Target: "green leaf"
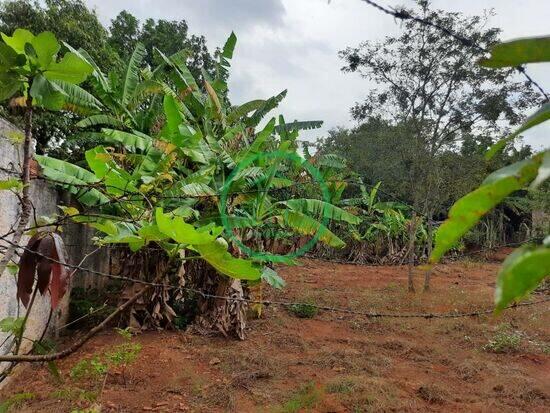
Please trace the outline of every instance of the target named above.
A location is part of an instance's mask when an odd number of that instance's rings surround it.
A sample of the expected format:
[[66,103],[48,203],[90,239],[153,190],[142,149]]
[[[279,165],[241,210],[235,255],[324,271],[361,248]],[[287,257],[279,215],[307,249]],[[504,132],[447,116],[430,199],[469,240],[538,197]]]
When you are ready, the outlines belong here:
[[297,121],[276,126],[275,131],[280,134],[284,131],[286,132],[303,130],[316,129],[322,127],[323,121]]
[[187,53],[176,53],[168,58],[174,68],[177,69],[181,77],[185,82],[188,87],[190,87],[197,97],[201,97],[198,94],[199,87],[198,86],[195,79],[186,64],[187,57]]
[[162,208],[157,208],[155,216],[156,216],[156,222],[160,231],[180,244],[191,244],[195,246],[211,243],[220,235],[224,227],[196,228],[192,225],[185,222],[184,219],[179,216],[170,216],[170,214],[164,214]]
[[319,240],[334,248],[341,248],[345,246],[345,242],[328,229],[328,228],[309,216],[297,211],[286,210],[280,215],[275,217],[276,221],[283,227],[287,227],[300,234],[305,235],[310,235],[312,236],[317,234]]
[[127,149],[133,152],[139,150],[145,152],[149,151],[153,144],[153,139],[143,134],[138,135],[136,134],[122,131],[104,128],[102,131],[106,140],[107,141],[113,143],[119,143],[123,145]]
[[13,48],[4,43],[0,43],[0,67],[2,70],[6,70],[16,66],[24,65],[26,61],[26,57],[17,53]]
[[9,317],[8,317],[1,320],[0,321],[0,331],[7,333],[11,333],[15,335],[19,335],[24,321],[24,317],[17,318]]
[[130,100],[134,93],[139,82],[139,74],[140,68],[147,54],[145,47],[142,43],[137,43],[128,63],[125,76],[123,89],[122,96],[122,105],[127,106]]
[[223,48],[222,55],[224,57],[228,59],[232,59],[234,51],[237,40],[237,36],[232,31],[226,42]]
[[236,156],[237,162],[241,162],[249,157],[261,152],[262,147],[266,141],[270,138],[275,127],[275,118],[272,118],[260,132],[256,134],[253,142],[247,147],[240,151],[238,155]]
[[265,100],[252,100],[241,105],[233,109],[227,116],[227,122],[232,123],[238,120],[252,111],[256,110],[260,108],[265,104]]
[[103,205],[108,203],[110,199],[95,188],[88,187],[89,184],[93,184],[98,182],[97,177],[91,172],[85,169],[71,163],[57,159],[40,155],[34,155],[42,169],[44,176],[63,188],[76,195],[76,199],[88,206],[92,206],[100,204]]
[[114,161],[110,153],[102,146],[98,146],[85,152],[85,157],[88,164],[97,177],[104,182],[106,192],[118,196],[128,193],[137,192],[137,190],[128,173],[120,168]]
[[83,128],[100,125],[104,125],[116,127],[124,127],[123,123],[117,119],[109,115],[101,114],[96,114],[83,119],[76,124],[77,127]]
[[530,246],[526,246],[516,250],[506,258],[498,275],[495,294],[496,310],[498,312],[502,310],[511,303],[521,299],[527,294],[535,289],[545,277],[550,276],[550,248],[543,246],[536,247]]
[[53,62],[44,73],[44,76],[49,80],[59,80],[74,84],[78,84],[84,81],[93,71],[93,69],[91,65],[72,52],[67,52],[59,62]]
[[99,111],[102,106],[101,102],[90,93],[76,84],[71,83],[61,80],[52,80],[51,83],[55,85],[56,89],[62,93],[64,98],[64,105],[63,109],[72,111],[72,112],[84,114],[95,111]]
[[210,187],[206,184],[202,183],[190,183],[181,186],[180,191],[185,195],[192,197],[211,196],[216,195],[216,192]]
[[22,190],[24,185],[23,184],[20,180],[13,178],[9,178],[11,179],[4,180],[0,180],[0,190],[14,190],[18,191]]
[[252,262],[248,260],[233,257],[227,250],[227,243],[222,239],[204,244],[193,246],[200,255],[203,258],[219,272],[233,278],[248,280],[256,280],[260,279],[262,273],[259,267]]
[[531,185],[531,188],[536,189],[545,181],[550,177],[550,149],[544,152],[542,158],[542,162],[539,167],[537,176]]
[[25,43],[31,43],[35,36],[31,32],[25,29],[17,28],[11,37],[6,35],[7,34],[2,33],[1,36],[5,43],[9,46],[16,52],[19,54],[25,54]]
[[34,79],[29,92],[34,100],[34,104],[49,110],[56,111],[63,109],[65,102],[65,97],[62,91],[57,86],[41,75],[37,75]]
[[4,76],[0,76],[0,101],[6,100],[10,98],[20,90],[23,88],[24,83],[18,80],[17,76],[10,74],[5,74]]
[[54,61],[61,47],[53,33],[47,31],[39,34],[32,39],[31,43],[36,53],[38,61],[41,67],[45,69],[48,68],[52,61]]
[[108,235],[115,235],[119,232],[114,220],[117,217],[101,216],[95,216],[77,215],[72,218],[74,222],[78,223],[85,224],[102,232]]
[[166,116],[166,123],[168,130],[172,133],[179,133],[179,126],[183,121],[184,119],[181,113],[179,102],[171,95],[165,95],[163,100],[164,112]]
[[285,287],[286,283],[277,273],[276,271],[268,267],[264,267],[263,271],[262,272],[261,279],[273,287],[277,289],[281,289]]
[[542,160],[542,153],[532,158],[517,163],[501,169],[488,176],[479,188],[471,192],[460,199],[451,207],[448,218],[437,230],[435,238],[435,247],[430,258],[431,263],[437,262],[449,249],[453,248],[462,236],[469,230],[488,212],[492,209],[506,197],[515,191],[521,189],[535,178]]
[[357,226],[362,221],[359,217],[352,214],[341,208],[321,200],[313,199],[291,199],[286,201],[281,201],[281,204],[285,205],[295,211],[306,213],[319,217],[327,218],[333,220],[343,221]]
[[536,37],[519,39],[497,44],[490,49],[491,57],[486,59],[481,59],[480,64],[485,67],[496,68],[518,66],[527,63],[546,62],[550,61],[550,36]]
[[88,63],[93,69],[93,76],[97,81],[99,85],[102,89],[105,94],[111,92],[111,88],[107,79],[105,75],[101,71],[99,67],[95,62],[91,56],[83,49],[76,50],[66,42],[63,42],[63,45],[70,51]]
[[249,126],[254,127],[258,125],[267,113],[276,108],[279,104],[286,96],[288,90],[283,90],[281,93],[266,100],[262,107],[256,110],[246,121],[246,125]]
[[505,146],[508,143],[515,139],[518,135],[527,130],[549,119],[550,119],[550,103],[545,103],[539,110],[532,115],[527,118],[519,128],[510,135],[498,141],[490,147],[485,156],[486,159],[491,159],[494,155],[502,150]]

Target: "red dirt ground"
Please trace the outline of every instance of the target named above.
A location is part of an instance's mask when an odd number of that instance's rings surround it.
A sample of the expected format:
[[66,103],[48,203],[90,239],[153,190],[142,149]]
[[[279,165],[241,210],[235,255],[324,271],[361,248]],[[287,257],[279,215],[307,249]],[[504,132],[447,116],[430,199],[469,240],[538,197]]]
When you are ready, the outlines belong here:
[[[476,412],[550,412],[550,304],[545,304],[508,310],[503,316],[453,319],[372,319],[344,314],[321,312],[311,319],[298,318],[284,308],[270,307],[265,310],[264,318],[250,321],[248,340],[239,341],[217,337],[203,337],[183,332],[147,332],[131,339],[143,347],[135,360],[125,367],[111,367],[107,375],[100,374],[82,379],[72,378],[70,372],[79,361],[113,352],[125,339],[112,330],[90,340],[81,351],[58,363],[63,382],[58,385],[45,366],[27,366],[0,394],[0,400],[11,400],[16,412],[224,412],[377,412],[381,411]],[[362,311],[397,312],[462,312],[491,307],[497,264],[468,262],[440,265],[434,273],[431,293],[406,293],[406,267],[357,266],[305,260],[302,266],[279,269],[289,284],[283,292],[269,292],[274,299],[312,302],[322,305],[347,307]],[[17,395],[24,392],[32,399],[15,402]],[[421,270],[417,269],[417,285],[421,284]],[[493,339],[493,346],[485,347]]]

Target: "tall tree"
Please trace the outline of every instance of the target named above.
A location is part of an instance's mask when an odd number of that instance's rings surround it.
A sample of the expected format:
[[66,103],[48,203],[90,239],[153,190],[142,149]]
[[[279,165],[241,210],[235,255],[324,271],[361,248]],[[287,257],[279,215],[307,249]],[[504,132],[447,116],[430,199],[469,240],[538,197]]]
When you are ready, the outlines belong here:
[[[401,128],[408,138],[407,150],[410,154],[406,182],[413,204],[431,216],[439,202],[437,198],[438,174],[442,173],[438,163],[433,161],[440,152],[457,148],[465,137],[488,136],[492,138],[500,137],[509,126],[520,122],[526,110],[537,103],[538,97],[526,84],[514,80],[512,69],[497,71],[480,67],[476,63],[483,54],[478,48],[464,46],[435,28],[408,19],[401,34],[378,42],[366,41],[358,47],[345,49],[339,54],[345,62],[344,72],[356,72],[378,85],[368,94],[364,101],[356,104],[352,109],[352,116],[359,121],[375,116]],[[453,13],[431,9],[429,0],[417,0],[417,8],[411,12],[447,28],[465,38],[471,39],[484,48],[497,42],[499,29],[487,28],[489,15],[468,17],[460,13]]]
[[125,61],[138,42],[142,43],[147,50],[146,63],[153,67],[159,64],[164,60],[154,51],[155,48],[168,56],[185,49],[187,53],[187,59],[186,63],[195,78],[202,78],[202,68],[213,75],[215,62],[206,45],[205,36],[189,35],[187,22],[183,20],[148,19],[142,24],[137,18],[124,9],[111,21],[109,42]]

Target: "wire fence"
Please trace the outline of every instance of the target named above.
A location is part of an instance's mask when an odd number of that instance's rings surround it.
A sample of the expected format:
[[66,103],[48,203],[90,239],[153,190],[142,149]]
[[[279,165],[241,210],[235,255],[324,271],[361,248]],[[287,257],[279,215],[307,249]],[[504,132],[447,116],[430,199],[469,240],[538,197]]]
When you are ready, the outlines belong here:
[[[250,304],[258,304],[267,306],[274,305],[286,307],[305,306],[314,307],[319,310],[363,316],[369,318],[421,318],[425,319],[440,318],[451,318],[470,317],[490,314],[495,310],[491,309],[483,309],[467,312],[437,313],[395,313],[373,312],[358,311],[353,309],[319,305],[309,303],[271,300],[257,300],[240,297],[210,294],[195,288],[164,283],[154,282],[103,272],[77,265],[70,264],[55,259],[26,247],[19,246],[4,237],[0,237],[6,242],[12,244],[15,248],[26,251],[54,263],[62,265],[75,271],[82,271],[90,274],[115,280],[134,283],[146,286],[155,287],[171,290],[177,290],[191,292],[199,295],[204,298],[208,298],[234,302],[244,302]],[[515,304],[506,308],[512,308],[535,305],[545,303],[550,301],[550,297],[539,300]],[[189,257],[186,259],[194,259],[200,257]]]

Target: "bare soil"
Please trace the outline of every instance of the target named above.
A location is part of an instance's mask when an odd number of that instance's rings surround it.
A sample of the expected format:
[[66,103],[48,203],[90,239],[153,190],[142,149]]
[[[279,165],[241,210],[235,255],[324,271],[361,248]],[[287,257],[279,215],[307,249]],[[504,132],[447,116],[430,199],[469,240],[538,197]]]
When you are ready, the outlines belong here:
[[[114,331],[108,331],[91,340],[81,351],[57,363],[63,382],[56,382],[46,365],[27,366],[0,394],[0,400],[10,400],[16,412],[137,412],[146,411],[169,412],[370,412],[391,411],[408,412],[550,412],[550,304],[545,304],[513,309],[498,317],[491,316],[451,319],[370,319],[359,316],[322,311],[310,319],[299,318],[287,309],[273,306],[265,309],[262,318],[251,320],[247,341],[194,335],[186,332],[145,332],[131,339],[142,346],[133,362],[109,368],[107,375],[100,373],[81,379],[74,377],[75,366],[83,360],[102,360],[126,340]],[[303,266],[279,269],[289,284],[283,292],[263,291],[273,299],[312,302],[320,305],[346,307],[361,311],[408,313],[427,312],[464,312],[491,307],[498,264],[466,261],[438,266],[433,275],[431,292],[411,294],[406,291],[406,267],[344,265],[304,259]],[[423,273],[417,268],[417,288],[421,289]]]

